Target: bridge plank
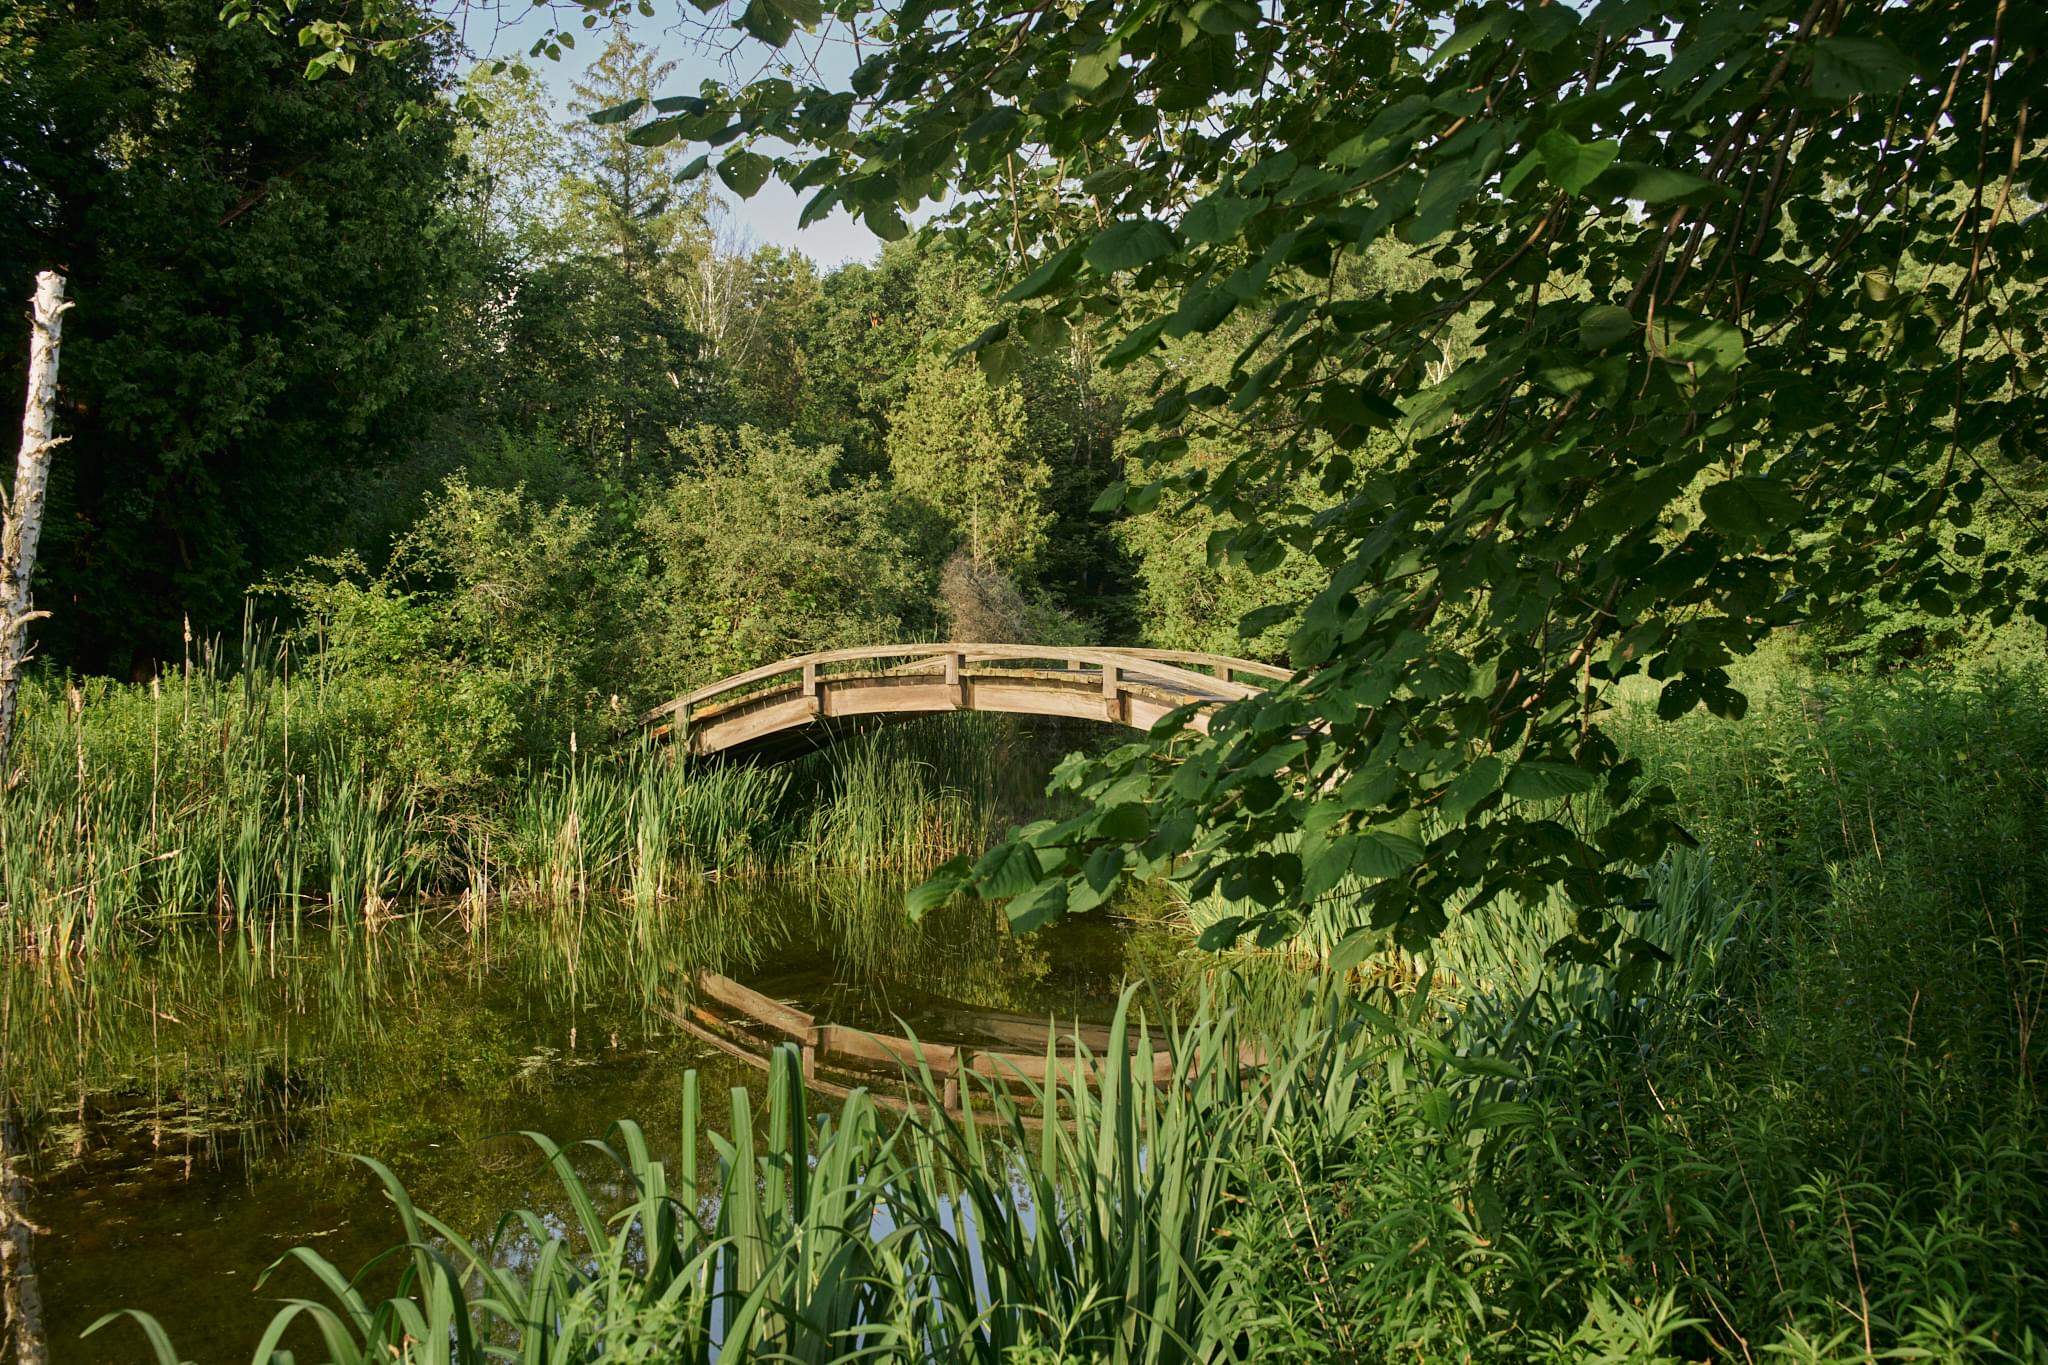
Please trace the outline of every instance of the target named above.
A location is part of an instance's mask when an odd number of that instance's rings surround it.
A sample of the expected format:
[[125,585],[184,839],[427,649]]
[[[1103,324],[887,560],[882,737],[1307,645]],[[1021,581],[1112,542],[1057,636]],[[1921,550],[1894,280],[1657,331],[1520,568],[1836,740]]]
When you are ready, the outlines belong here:
[[958,1049],[952,1045],[914,1042],[909,1038],[873,1033],[841,1025],[825,1024],[817,1028],[817,1048],[822,1055],[843,1057],[890,1066],[901,1064],[915,1070],[921,1058],[937,1078],[955,1075],[959,1072]]
[[810,1043],[816,1026],[814,1016],[778,1001],[718,973],[702,970],[696,974],[696,984],[699,991],[722,1004],[805,1043]]

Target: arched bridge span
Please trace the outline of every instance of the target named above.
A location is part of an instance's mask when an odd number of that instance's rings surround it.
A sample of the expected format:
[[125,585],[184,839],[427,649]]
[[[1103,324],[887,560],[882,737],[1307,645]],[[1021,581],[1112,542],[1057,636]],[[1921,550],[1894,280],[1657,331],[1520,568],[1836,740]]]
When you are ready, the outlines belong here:
[[940,712],[975,711],[1087,719],[1146,729],[1177,706],[1197,705],[1191,727],[1206,731],[1209,711],[1292,676],[1286,669],[1235,658],[1189,651],[946,643],[833,650],[793,657],[701,687],[645,714],[643,721],[696,756],[770,756],[817,747],[862,724]]

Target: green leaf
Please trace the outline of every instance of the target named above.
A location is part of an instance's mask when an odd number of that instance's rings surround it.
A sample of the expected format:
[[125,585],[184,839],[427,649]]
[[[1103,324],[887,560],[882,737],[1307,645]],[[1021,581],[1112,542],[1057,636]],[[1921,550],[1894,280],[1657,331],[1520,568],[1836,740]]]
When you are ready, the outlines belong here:
[[1055,252],[1021,281],[1000,297],[1007,302],[1021,302],[1036,299],[1053,292],[1068,280],[1081,266],[1084,243],[1075,242]]
[[1426,61],[1425,69],[1432,68],[1462,54],[1494,36],[1507,23],[1508,15],[1503,9],[1489,8],[1454,31]]
[[1402,240],[1415,245],[1425,244],[1453,228],[1463,205],[1483,188],[1485,177],[1477,157],[1466,156],[1439,161],[1432,167],[1417,199],[1414,215],[1403,225],[1398,234]]
[[1357,837],[1355,852],[1352,861],[1352,871],[1362,877],[1376,879],[1392,877],[1420,862],[1425,855],[1422,846],[1406,836],[1381,830],[1373,830]]
[[1137,218],[1122,220],[1109,226],[1091,240],[1085,248],[1085,259],[1092,268],[1105,275],[1127,270],[1135,270],[1174,251],[1176,243],[1172,233],[1166,226],[1152,219]]
[[1476,760],[1447,787],[1439,804],[1440,813],[1445,820],[1452,823],[1461,823],[1479,803],[1499,788],[1507,767],[1497,756],[1485,755]]
[[1340,978],[1349,974],[1358,964],[1385,946],[1385,934],[1368,928],[1352,932],[1330,952],[1326,968],[1331,974]]
[[1109,808],[1096,817],[1090,832],[1094,837],[1128,843],[1143,839],[1151,831],[1145,805],[1139,802],[1125,802]]
[[1845,102],[1864,95],[1887,96],[1899,93],[1913,74],[1913,63],[1897,46],[1881,38],[1853,37],[1822,37],[1812,47],[1811,88],[1818,97],[1834,102]]
[[1121,42],[1112,40],[1101,47],[1081,55],[1073,61],[1069,76],[1069,83],[1080,90],[1093,91],[1105,84],[1117,68],[1122,52]]
[[1291,619],[1300,608],[1292,604],[1271,604],[1251,610],[1243,615],[1236,626],[1237,633],[1240,638],[1249,640]]
[[953,353],[956,359],[976,354],[1008,336],[1011,329],[1011,320],[1006,318],[989,325],[968,342]]
[[1313,901],[1327,894],[1351,874],[1358,843],[1356,836],[1342,835],[1323,842],[1306,856],[1301,889],[1303,898]]
[[973,868],[968,856],[962,855],[944,863],[923,883],[911,890],[906,899],[906,908],[910,919],[916,921],[931,910],[947,903],[961,890]]
[[768,157],[749,151],[739,151],[725,155],[717,165],[716,172],[722,182],[742,198],[749,198],[760,189],[767,179],[773,164]]
[[1582,346],[1591,351],[1603,351],[1627,337],[1636,325],[1627,308],[1612,304],[1589,307],[1579,317],[1579,338]]
[[1226,916],[1213,922],[1202,930],[1197,941],[1199,947],[1206,951],[1219,951],[1233,946],[1244,931],[1245,923],[1243,916]]
[[1260,10],[1245,0],[1201,0],[1191,9],[1192,16],[1202,31],[1219,36],[1227,36],[1257,28],[1262,16]]
[[1701,494],[1700,504],[1707,521],[1717,529],[1732,536],[1760,540],[1766,538],[1775,530],[1793,525],[1804,513],[1804,506],[1794,491],[1781,480],[1757,476],[1743,476],[1711,486]]
[[588,115],[587,121],[594,125],[611,125],[625,122],[647,105],[647,99],[637,97],[622,103],[598,110]]
[[991,385],[1002,386],[1022,371],[1026,358],[1021,347],[1014,341],[1004,340],[988,344],[975,353],[976,364]]
[[1568,764],[1534,761],[1525,761],[1517,764],[1507,777],[1504,785],[1508,795],[1523,800],[1548,800],[1590,791],[1596,784],[1597,778],[1594,774]]
[[1729,372],[1741,366],[1746,358],[1746,341],[1741,329],[1731,324],[1705,318],[1688,318],[1667,313],[1659,316],[1653,326],[1646,330],[1646,343],[1651,345],[1653,352],[1675,362],[1694,366],[1703,372]]
[[973,867],[973,878],[981,894],[988,899],[1003,899],[1019,895],[1039,884],[1042,872],[1036,852],[1021,843],[1006,841],[993,846]]
[[1379,394],[1354,384],[1338,383],[1325,389],[1320,400],[1320,414],[1326,424],[1355,425],[1381,429],[1391,428],[1404,416],[1397,406]]
[[1640,165],[1632,166],[1633,176],[1627,196],[1648,205],[1678,201],[1722,197],[1725,192],[1715,183],[1693,173],[1664,167]]
[[1103,355],[1102,363],[1105,369],[1117,369],[1152,348],[1158,341],[1170,319],[1167,315],[1153,319],[1129,334]]
[[817,0],[772,0],[773,4],[794,23],[806,29],[814,29],[823,19],[823,10]]
[[898,241],[908,236],[909,226],[892,205],[870,205],[862,210],[862,222],[872,232],[884,241]]
[[753,37],[774,47],[779,47],[788,42],[794,33],[795,27],[789,16],[769,0],[750,0],[737,25]]
[[1574,196],[1582,193],[1618,156],[1620,149],[1619,141],[1607,140],[1585,144],[1563,129],[1552,129],[1538,138],[1535,148],[1551,181]]
[[1206,334],[1221,324],[1238,306],[1239,298],[1227,289],[1204,289],[1192,288],[1185,292],[1169,324],[1168,335],[1175,337]]
[[676,115],[650,120],[628,131],[625,137],[626,143],[639,147],[658,147],[676,140],[681,134],[683,124],[688,121],[688,116]]
[[1093,851],[1084,865],[1082,878],[1078,883],[1069,882],[1067,907],[1068,913],[1078,913],[1093,909],[1110,899],[1122,885],[1124,851],[1119,847],[1106,846]]
[[1110,484],[1097,497],[1089,509],[1091,515],[1107,515],[1122,509],[1128,485],[1125,481],[1119,480]]
[[1012,900],[1005,909],[1012,930],[1025,934],[1036,930],[1064,912],[1067,907],[1067,887],[1063,882],[1054,881],[1041,884]]
[[1188,241],[1196,243],[1220,243],[1234,239],[1247,221],[1266,206],[1262,201],[1242,198],[1225,191],[1219,191],[1206,197],[1191,208],[1181,223],[1181,231]]

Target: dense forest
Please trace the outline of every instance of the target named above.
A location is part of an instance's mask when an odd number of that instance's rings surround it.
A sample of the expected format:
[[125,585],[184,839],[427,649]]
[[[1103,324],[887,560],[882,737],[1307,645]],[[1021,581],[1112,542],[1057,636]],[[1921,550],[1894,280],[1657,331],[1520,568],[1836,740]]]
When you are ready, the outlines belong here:
[[[2048,19],[2028,5],[1689,0],[1143,0],[540,5],[515,28],[531,52],[480,59],[463,39],[503,17],[465,0],[19,0],[0,11],[0,291],[60,272],[70,295],[19,725],[0,761],[0,1285],[20,1365],[87,1359],[137,1307],[151,1352],[335,1361],[972,1360],[998,1365],[1248,1361],[2048,1361],[2048,1123],[2042,1112],[2048,817],[2047,147],[2038,110]],[[109,1248],[155,1246],[107,1192],[168,1200],[208,1161],[244,1180],[221,1275],[290,1274],[317,1296],[252,1319],[122,1278]],[[901,645],[866,682],[953,687],[941,716],[827,727],[816,662],[750,681],[733,708],[801,698],[808,753],[694,750],[686,691],[814,650]],[[770,181],[883,243],[837,265],[757,239]],[[648,1108],[574,1153],[536,1137],[545,1191],[510,1183],[495,1132],[615,1118],[568,1106],[583,1087]],[[1086,725],[970,713],[968,667],[1087,692]],[[351,1277],[366,1205],[321,1203],[344,1178],[314,1147],[359,1151],[402,1244]],[[1198,676],[1151,657],[1159,722],[1134,721],[1113,648],[1231,655]],[[30,1252],[42,1247],[65,1337],[42,1355]],[[0,344],[0,392],[33,388],[27,326]],[[770,1023],[697,1046],[735,998]],[[890,1068],[820,1082],[832,1045]],[[407,1190],[474,1203],[436,1222]],[[993,1049],[1050,1020],[1042,1054]],[[971,658],[948,640],[1048,650]],[[999,1031],[913,1041],[964,1017]]]
[[[568,710],[544,720],[549,745],[593,698],[658,699],[687,685],[807,648],[945,637],[1237,646],[1236,619],[1282,593],[1205,559],[1205,528],[1141,518],[1116,526],[1089,508],[1123,473],[1122,388],[1080,340],[993,380],[957,352],[996,316],[988,267],[943,242],[894,244],[875,261],[822,271],[802,255],[754,245],[723,192],[681,177],[681,148],[639,145],[631,122],[592,126],[588,112],[660,93],[673,65],[619,31],[576,81],[570,110],[551,107],[534,72],[487,69],[457,85],[451,53],[427,51],[317,85],[261,30],[223,31],[210,7],[151,4],[17,10],[9,43],[10,127],[52,131],[7,153],[6,268],[60,264],[75,298],[63,374],[69,445],[52,494],[38,599],[53,609],[38,649],[55,666],[140,680],[213,637],[237,638],[245,612],[422,678],[458,677],[478,694],[533,686],[539,666]],[[180,59],[153,66],[138,52],[167,43]]]

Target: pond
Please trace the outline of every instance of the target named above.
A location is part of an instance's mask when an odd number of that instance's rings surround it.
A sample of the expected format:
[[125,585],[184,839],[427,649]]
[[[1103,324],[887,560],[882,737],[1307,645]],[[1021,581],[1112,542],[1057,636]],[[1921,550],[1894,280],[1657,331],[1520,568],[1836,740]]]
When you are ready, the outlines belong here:
[[1174,952],[1167,930],[1096,915],[1020,939],[987,906],[960,907],[907,924],[897,883],[809,880],[712,886],[693,898],[650,908],[588,905],[567,910],[418,910],[366,933],[281,922],[258,939],[193,930],[80,966],[14,964],[0,977],[0,1069],[22,1115],[40,1284],[54,1365],[147,1359],[141,1333],[121,1324],[81,1341],[80,1332],[107,1310],[132,1306],[158,1316],[184,1356],[203,1362],[244,1358],[283,1296],[317,1292],[309,1272],[288,1264],[257,1289],[266,1268],[294,1246],[310,1246],[350,1273],[401,1238],[395,1212],[354,1152],[387,1161],[420,1205],[479,1235],[509,1206],[547,1207],[555,1183],[521,1129],[567,1139],[598,1137],[621,1115],[639,1119],[656,1148],[674,1148],[685,1071],[697,1068],[710,1126],[720,1128],[733,1086],[763,1092],[763,1074],[695,1038],[675,1020],[677,996],[697,968],[715,970],[834,1022],[879,1029],[936,1018],[948,1005],[1105,1020],[1125,980],[1154,976]]

